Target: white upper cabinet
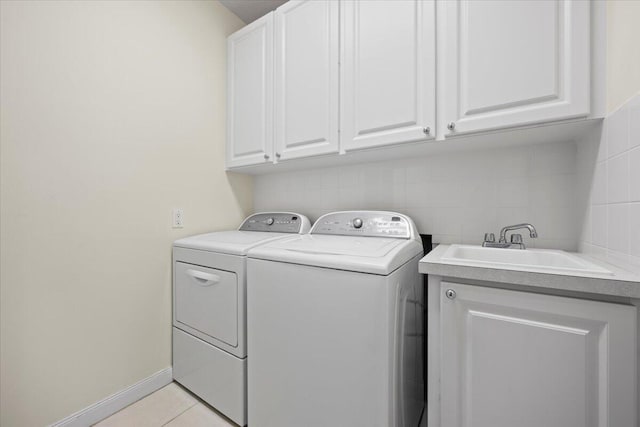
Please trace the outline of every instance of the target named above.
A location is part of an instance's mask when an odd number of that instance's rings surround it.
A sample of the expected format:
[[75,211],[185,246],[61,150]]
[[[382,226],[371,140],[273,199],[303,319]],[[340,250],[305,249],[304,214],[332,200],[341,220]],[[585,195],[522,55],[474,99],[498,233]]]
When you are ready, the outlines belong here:
[[339,142],[339,100],[339,1],[308,0],[304,1],[289,1],[275,11],[276,62],[275,67],[275,151],[277,160],[283,160],[338,152]]
[[438,2],[438,98],[439,126],[445,137],[464,133],[574,118],[588,115],[590,111],[590,2],[571,0],[532,1],[528,0],[490,1],[447,0]]
[[432,0],[399,0],[395,1],[361,0],[363,1],[342,1],[342,11],[341,114],[341,147],[344,151],[427,139],[435,137],[435,6]]
[[[429,149],[426,144],[401,144],[452,137],[477,133],[592,117],[592,87],[594,112],[598,111],[601,97],[603,5],[581,0],[291,0],[228,38],[228,120],[227,167],[255,171],[267,171],[262,165],[298,158],[320,157],[298,165],[330,164],[331,155],[350,153],[344,160],[386,158]],[[391,146],[388,150],[364,150],[370,148]]]
[[234,167],[254,165],[271,161],[273,147],[273,13],[270,13],[245,27],[228,38],[227,47],[228,60],[227,83],[227,142],[226,163],[227,167]]
[[443,282],[441,286],[441,422],[437,427],[578,427],[637,426],[636,355],[636,310],[634,306]]

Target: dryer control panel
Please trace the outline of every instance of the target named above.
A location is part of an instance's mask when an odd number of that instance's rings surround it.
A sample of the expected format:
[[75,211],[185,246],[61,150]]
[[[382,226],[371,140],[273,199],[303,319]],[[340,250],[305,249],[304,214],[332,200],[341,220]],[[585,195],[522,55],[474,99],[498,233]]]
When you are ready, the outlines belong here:
[[251,216],[246,219],[239,228],[240,231],[278,232],[281,233],[297,233],[301,232],[304,222],[304,217],[298,214],[292,213],[259,213]]
[[411,226],[407,218],[400,214],[389,212],[363,211],[349,211],[345,212],[336,212],[325,215],[318,219],[311,230],[311,234],[338,235],[378,237],[411,238]]

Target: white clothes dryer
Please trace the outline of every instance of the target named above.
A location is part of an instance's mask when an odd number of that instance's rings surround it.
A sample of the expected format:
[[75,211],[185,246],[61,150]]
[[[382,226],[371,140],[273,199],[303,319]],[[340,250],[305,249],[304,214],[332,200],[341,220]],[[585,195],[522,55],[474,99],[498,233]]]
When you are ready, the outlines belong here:
[[246,335],[246,255],[249,250],[259,245],[309,231],[310,223],[305,216],[295,213],[258,213],[247,218],[237,230],[216,232],[184,238],[176,241],[173,246],[173,378],[240,426],[247,424],[247,358]]
[[248,252],[248,349],[251,356],[248,361],[249,425],[253,427],[334,426],[393,427],[418,426],[424,406],[423,355],[424,328],[423,323],[424,292],[417,264],[423,253],[421,240],[413,221],[405,215],[391,212],[367,211],[332,212],[319,218],[309,234],[289,237],[254,248]]

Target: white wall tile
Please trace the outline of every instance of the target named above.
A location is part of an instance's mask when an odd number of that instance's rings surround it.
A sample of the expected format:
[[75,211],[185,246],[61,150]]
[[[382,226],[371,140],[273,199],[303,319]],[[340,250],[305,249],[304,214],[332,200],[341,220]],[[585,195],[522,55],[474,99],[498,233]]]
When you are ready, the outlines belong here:
[[275,174],[255,177],[254,210],[295,210],[307,215],[313,220],[330,211],[352,209],[379,209],[399,211],[413,217],[421,232],[433,234],[435,243],[480,243],[486,231],[497,233],[501,227],[518,222],[535,222],[536,214],[540,219],[545,236],[537,242],[525,240],[532,247],[546,244],[559,248],[577,249],[580,225],[576,225],[579,209],[575,202],[576,184],[576,145],[572,143],[553,144],[451,153],[425,157]]
[[593,177],[592,192],[591,196],[592,198],[592,203],[597,204],[603,204],[607,203],[607,163],[605,160],[604,162],[600,162],[596,165],[595,170]]
[[406,168],[406,183],[409,184],[420,183],[424,182],[427,178],[427,168],[425,163],[417,163],[411,162],[413,163],[408,164]]
[[343,167],[339,169],[339,178],[338,183],[339,187],[358,186],[362,185],[362,166],[356,165],[357,166]]
[[531,175],[552,175],[572,173],[575,169],[575,165],[577,157],[576,148],[575,144],[546,144],[544,145],[536,145],[532,147],[532,154],[531,158],[532,162]]
[[604,247],[606,248],[607,244],[607,205],[596,205],[592,207],[592,243],[597,246]]
[[[608,130],[601,137],[598,157],[599,161],[595,167],[589,196],[591,200],[584,215],[586,222],[591,222],[590,233],[584,227],[580,237],[581,242],[580,247],[592,254],[609,262],[640,272],[640,191],[640,93],[604,120],[603,127]],[[583,156],[578,156],[580,163],[576,169],[588,171],[591,163],[588,147],[582,151]]]
[[460,181],[427,181],[422,184],[424,188],[424,196],[425,206],[430,207],[462,207],[463,205],[462,189],[464,185],[472,185],[469,183],[464,183]]
[[566,251],[575,252],[576,250],[573,239],[568,240],[562,239],[554,239],[538,238],[530,241],[527,245],[527,247],[534,248],[552,248],[564,250]]
[[339,186],[339,168],[328,168],[319,172],[321,175],[321,187],[324,189],[333,189]]
[[627,150],[629,146],[628,142],[629,136],[629,111],[626,105],[623,105],[609,117],[607,117],[608,124],[607,129],[608,133],[607,136],[608,156],[609,158],[617,155]]
[[603,122],[600,137],[600,139],[598,143],[597,160],[599,162],[605,161],[608,157],[608,133],[609,123],[606,118]]
[[630,101],[628,106],[629,110],[629,148],[640,146],[640,96],[636,96],[635,98]]
[[607,169],[607,203],[616,203],[628,201],[629,192],[629,168],[628,155],[626,152],[608,160]]
[[637,147],[629,151],[629,201],[640,201],[640,147]]
[[628,212],[629,220],[629,254],[635,257],[640,257],[640,203],[633,203],[629,205],[629,214]]
[[[532,155],[534,148],[530,147],[520,147],[519,149],[507,150],[502,150],[487,158],[484,162],[478,165],[483,166],[485,170],[489,170],[494,171],[504,177],[508,176],[513,177],[517,177],[530,176],[536,173],[537,167],[540,165],[535,165],[532,159]],[[554,144],[543,144],[535,147],[538,150],[543,150]]]
[[322,188],[322,174],[318,171],[310,171],[308,174],[307,172],[304,182],[305,191],[314,191]]
[[425,207],[427,203],[425,195],[425,191],[424,184],[419,182],[407,182],[406,187],[405,206],[408,208],[416,208]]
[[[496,209],[492,207],[486,207],[481,206],[477,207],[467,208],[460,210],[461,229],[462,237],[465,243],[476,244],[483,242],[484,233],[495,233],[497,238],[498,232],[501,227],[509,224],[498,224],[497,219],[498,214]],[[515,221],[510,224],[519,222],[521,221]]]
[[623,203],[624,204],[616,204],[608,205],[607,218],[607,248],[613,251],[625,254],[628,254],[629,250],[629,230],[628,205]]
[[572,239],[580,230],[577,228],[580,227],[575,214],[575,208],[572,206],[555,206],[551,207],[539,206],[535,206],[533,210],[533,220],[531,221],[536,227],[540,238],[553,239]]
[[530,192],[531,204],[534,206],[557,206],[574,205],[575,199],[575,180],[574,182],[575,175],[561,174],[563,175],[551,175],[535,176],[530,179]]
[[338,193],[340,209],[346,210],[353,209],[360,209],[363,201],[362,196],[362,190],[360,186],[356,185],[351,185],[349,186],[341,186],[337,189]]
[[511,178],[498,179],[496,198],[495,202],[498,207],[525,207],[529,205],[530,201],[530,180],[525,177],[509,177]]
[[450,235],[436,234],[432,234],[432,239],[434,243],[447,244],[458,244],[463,243],[462,238],[460,235]]
[[592,209],[590,203],[587,207],[584,217],[583,226],[581,232],[581,239],[583,243],[592,244]]
[[458,208],[438,207],[421,209],[416,212],[416,224],[419,225],[419,229],[422,233],[435,234],[437,233],[451,235],[461,235],[462,226],[464,221],[464,211]]

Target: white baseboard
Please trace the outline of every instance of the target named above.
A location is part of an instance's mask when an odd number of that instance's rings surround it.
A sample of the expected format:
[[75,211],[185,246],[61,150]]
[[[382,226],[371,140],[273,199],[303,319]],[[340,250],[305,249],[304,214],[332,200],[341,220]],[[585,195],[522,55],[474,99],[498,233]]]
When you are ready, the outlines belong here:
[[168,367],[124,389],[93,404],[86,408],[50,425],[49,427],[86,427],[96,423],[106,418],[122,409],[172,382],[172,368]]

